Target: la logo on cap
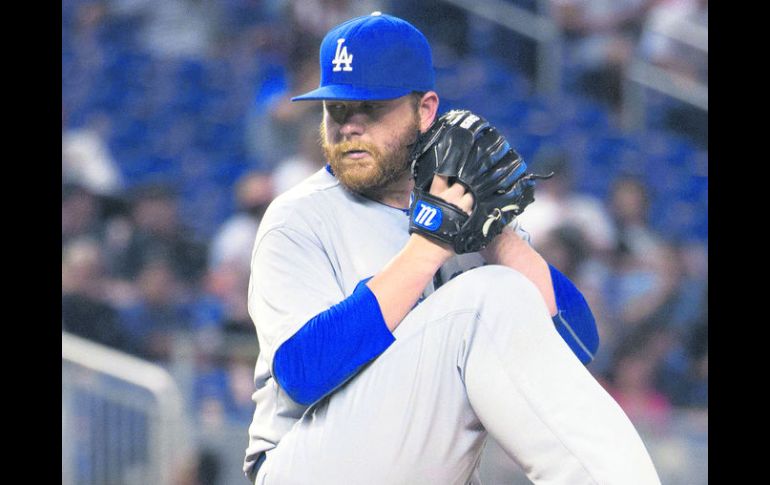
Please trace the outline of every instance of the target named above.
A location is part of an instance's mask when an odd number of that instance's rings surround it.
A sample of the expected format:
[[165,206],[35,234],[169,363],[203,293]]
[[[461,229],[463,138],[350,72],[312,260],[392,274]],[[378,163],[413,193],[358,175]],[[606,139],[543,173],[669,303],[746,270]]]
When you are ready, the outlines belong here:
[[349,19],[330,30],[324,37],[319,50],[320,80],[318,88],[298,96],[292,97],[292,101],[330,100],[334,99],[351,101],[396,99],[414,91],[424,92],[434,89],[435,79],[430,47],[424,35],[415,27],[403,19],[383,14],[377,11],[369,15]]
[[[346,71],[353,71],[351,64],[353,59],[353,54],[348,54],[347,47],[342,45],[345,41],[344,37],[337,40],[337,47],[335,57],[332,61],[333,66],[334,65],[333,72]],[[344,67],[340,66],[344,63]]]

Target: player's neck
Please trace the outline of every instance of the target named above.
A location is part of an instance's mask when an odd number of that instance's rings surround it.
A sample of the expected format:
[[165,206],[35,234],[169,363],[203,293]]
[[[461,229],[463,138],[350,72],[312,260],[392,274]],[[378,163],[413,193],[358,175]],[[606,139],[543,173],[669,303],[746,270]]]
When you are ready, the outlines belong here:
[[372,194],[372,199],[389,206],[394,207],[408,209],[410,201],[410,196],[414,186],[414,181],[410,170],[406,170],[403,175],[381,190],[376,194]]

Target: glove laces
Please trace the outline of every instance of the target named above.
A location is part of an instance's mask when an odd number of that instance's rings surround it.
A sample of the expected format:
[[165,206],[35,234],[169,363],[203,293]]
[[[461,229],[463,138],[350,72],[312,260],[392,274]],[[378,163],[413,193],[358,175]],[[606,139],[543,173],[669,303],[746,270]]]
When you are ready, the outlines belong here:
[[[517,215],[520,213],[520,206],[516,204],[513,204],[502,207],[493,209],[492,213],[487,216],[487,218],[482,227],[482,234],[485,238],[487,236],[492,224],[496,221],[500,220],[505,212],[515,211]],[[554,171],[546,175],[529,174],[522,179],[527,180],[546,179],[550,178],[554,175]]]
[[488,233],[491,226],[495,221],[500,220],[505,212],[514,211],[518,211],[520,206],[513,204],[499,208],[495,208],[490,215],[488,215],[487,219],[482,227],[482,233],[485,238]]

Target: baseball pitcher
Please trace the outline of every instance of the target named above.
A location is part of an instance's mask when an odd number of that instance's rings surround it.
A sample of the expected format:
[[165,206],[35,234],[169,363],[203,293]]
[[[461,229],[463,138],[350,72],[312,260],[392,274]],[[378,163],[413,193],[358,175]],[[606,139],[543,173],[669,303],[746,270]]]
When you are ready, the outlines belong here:
[[534,250],[516,218],[533,200],[537,174],[527,173],[527,165],[494,126],[478,114],[460,110],[440,114],[430,48],[423,34],[404,20],[377,12],[342,23],[327,34],[320,47],[321,86],[292,100],[323,103],[322,141],[328,165],[272,202],[260,225],[252,256],[249,303],[260,346],[255,372],[255,408],[244,465],[246,476],[255,484],[479,484],[477,468],[486,437],[492,435],[535,484],[659,484],[659,478],[641,439],[625,414],[586,369],[599,344],[592,313],[577,288]]

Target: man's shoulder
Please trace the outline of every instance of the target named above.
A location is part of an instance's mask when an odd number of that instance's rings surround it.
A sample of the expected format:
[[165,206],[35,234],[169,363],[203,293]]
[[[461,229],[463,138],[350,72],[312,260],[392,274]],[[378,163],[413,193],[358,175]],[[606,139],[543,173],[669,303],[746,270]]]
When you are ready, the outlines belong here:
[[300,208],[303,209],[330,202],[322,202],[333,196],[342,189],[338,180],[324,168],[322,168],[299,183],[275,197],[268,210],[272,213],[290,211]]
[[297,229],[307,225],[310,217],[318,217],[335,209],[335,205],[342,202],[344,198],[344,190],[337,179],[323,168],[298,184],[277,196],[272,202],[265,213],[260,224],[260,230],[265,231],[281,227]]
[[317,194],[338,188],[340,184],[338,179],[332,175],[326,167],[318,170],[287,190],[278,195],[274,201],[287,202],[297,200],[302,200],[317,197]]

